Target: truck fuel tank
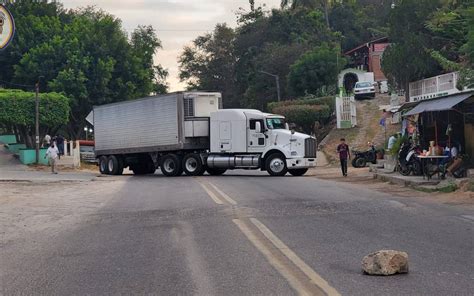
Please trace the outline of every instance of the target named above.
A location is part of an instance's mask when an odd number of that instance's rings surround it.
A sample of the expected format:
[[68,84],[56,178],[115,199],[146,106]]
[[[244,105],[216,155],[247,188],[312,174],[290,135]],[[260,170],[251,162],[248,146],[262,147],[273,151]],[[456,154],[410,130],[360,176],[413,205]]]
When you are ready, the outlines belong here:
[[233,169],[238,168],[252,168],[256,169],[260,167],[260,155],[224,155],[212,154],[207,157],[207,166],[210,168]]

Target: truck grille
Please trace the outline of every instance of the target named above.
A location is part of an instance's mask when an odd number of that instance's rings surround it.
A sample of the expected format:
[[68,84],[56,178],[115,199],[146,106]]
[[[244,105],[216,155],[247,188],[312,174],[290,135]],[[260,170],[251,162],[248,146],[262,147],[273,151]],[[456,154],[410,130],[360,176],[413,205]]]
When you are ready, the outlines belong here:
[[309,138],[305,139],[305,158],[316,158],[316,139],[312,138]]

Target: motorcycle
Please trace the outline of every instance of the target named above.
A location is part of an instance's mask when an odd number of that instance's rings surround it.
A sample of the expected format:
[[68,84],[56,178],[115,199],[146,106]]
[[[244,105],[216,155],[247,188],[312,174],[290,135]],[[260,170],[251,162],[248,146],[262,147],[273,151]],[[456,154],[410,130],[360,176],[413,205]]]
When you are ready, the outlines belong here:
[[413,173],[413,175],[422,175],[422,166],[420,160],[415,156],[420,153],[419,148],[408,142],[404,142],[401,147],[398,154],[398,170],[401,175],[407,176]]
[[352,151],[353,155],[354,155],[353,159],[351,163],[354,168],[361,168],[366,166],[367,162],[369,162],[375,164],[377,163],[377,155],[376,150],[374,145],[371,145],[369,149],[366,151],[355,151],[357,150]]

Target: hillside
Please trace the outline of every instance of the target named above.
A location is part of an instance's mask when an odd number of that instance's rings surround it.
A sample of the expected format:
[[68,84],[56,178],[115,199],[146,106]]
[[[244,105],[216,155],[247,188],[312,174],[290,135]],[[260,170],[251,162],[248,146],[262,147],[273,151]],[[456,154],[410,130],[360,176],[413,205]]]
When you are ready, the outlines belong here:
[[[386,141],[384,129],[379,123],[382,116],[382,110],[380,110],[380,106],[389,105],[390,96],[377,94],[376,99],[370,100],[356,101],[358,127],[350,129],[338,129],[334,128],[322,141],[320,144],[321,149],[325,154],[329,162],[333,162],[337,159],[336,148],[340,141],[340,138],[345,138],[351,149],[358,150],[364,150],[368,147],[367,143],[370,142],[375,144],[378,149],[384,146]],[[387,137],[400,130],[401,126],[400,124],[390,124],[387,120],[387,126],[386,133]]]

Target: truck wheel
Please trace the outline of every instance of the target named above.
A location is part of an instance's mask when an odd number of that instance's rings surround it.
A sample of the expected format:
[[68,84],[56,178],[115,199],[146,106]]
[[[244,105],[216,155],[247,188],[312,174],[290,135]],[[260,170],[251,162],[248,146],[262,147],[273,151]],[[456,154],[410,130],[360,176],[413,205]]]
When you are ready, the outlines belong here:
[[193,153],[186,155],[183,160],[183,169],[186,175],[191,176],[198,176],[203,175],[205,169],[202,162],[201,158],[199,154]]
[[278,153],[274,153],[269,156],[266,161],[266,169],[269,174],[273,176],[284,176],[288,171],[285,158],[282,154]]
[[109,174],[107,162],[108,162],[108,160],[106,156],[101,156],[99,159],[99,169],[101,174]]
[[206,172],[207,171],[209,175],[216,176],[224,174],[227,170],[228,169],[218,168],[206,168]]
[[180,158],[177,155],[173,154],[168,154],[161,157],[160,161],[160,165],[162,173],[166,176],[178,176],[182,174],[182,167]]
[[308,170],[308,168],[303,168],[299,169],[294,169],[288,170],[289,173],[294,176],[303,176]]
[[107,169],[110,175],[117,175],[119,171],[119,162],[116,156],[112,155],[107,158]]

